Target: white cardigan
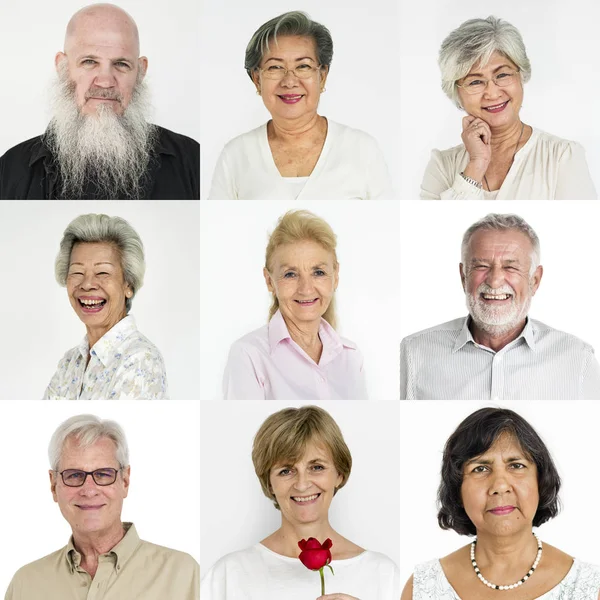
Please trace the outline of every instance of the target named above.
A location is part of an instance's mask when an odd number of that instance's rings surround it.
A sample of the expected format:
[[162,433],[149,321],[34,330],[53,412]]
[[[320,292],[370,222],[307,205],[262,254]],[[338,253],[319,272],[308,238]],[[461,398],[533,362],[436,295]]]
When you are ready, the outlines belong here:
[[[313,600],[320,596],[320,573],[308,570],[298,559],[279,555],[259,543],[250,548],[226,555],[207,571],[201,580],[200,593],[201,600]],[[377,552],[366,551],[355,557],[343,560],[333,560],[331,564],[335,575],[328,569],[324,569],[326,594],[343,593],[362,600],[398,600],[400,596],[399,570],[391,559]]]
[[382,154],[375,139],[364,132],[328,120],[328,131],[322,151],[313,171],[303,185],[295,185],[305,178],[283,178],[275,165],[268,141],[266,124],[239,136],[227,143],[220,156],[214,174],[209,199],[287,199],[310,200],[337,199],[390,199],[394,197],[388,171]]
[[514,161],[500,189],[490,192],[485,191],[465,181],[460,175],[465,169],[469,161],[469,156],[464,144],[442,151],[434,149],[422,181],[420,198],[424,200],[447,199],[482,200],[486,199],[511,200],[534,200],[553,199],[580,200],[597,199],[597,195],[588,169],[583,148],[577,143],[562,139],[539,130],[534,129],[531,137],[521,149],[515,154]]

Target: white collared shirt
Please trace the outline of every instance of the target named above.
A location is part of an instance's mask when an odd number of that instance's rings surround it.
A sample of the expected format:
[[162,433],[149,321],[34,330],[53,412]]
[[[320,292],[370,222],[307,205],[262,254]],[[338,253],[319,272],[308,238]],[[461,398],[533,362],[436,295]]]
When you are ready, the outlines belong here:
[[[68,351],[60,361],[43,399],[95,400],[144,399],[168,399],[166,372],[163,359],[157,348],[144,336],[138,332],[133,316],[128,315],[120,321],[94,344],[90,351],[87,335],[78,346]],[[88,352],[91,357],[87,364]]]
[[343,338],[322,318],[320,323],[319,334],[323,347],[318,365],[291,337],[279,309],[268,324],[236,341],[231,347],[223,381],[224,399],[256,400],[260,399],[283,400],[367,400],[363,366],[363,357],[355,344]]
[[469,329],[469,317],[463,317],[408,336],[401,342],[401,399],[517,400],[600,399],[600,368],[592,347],[574,336],[554,329],[540,322],[528,318],[525,328],[517,338],[497,352],[475,342]]

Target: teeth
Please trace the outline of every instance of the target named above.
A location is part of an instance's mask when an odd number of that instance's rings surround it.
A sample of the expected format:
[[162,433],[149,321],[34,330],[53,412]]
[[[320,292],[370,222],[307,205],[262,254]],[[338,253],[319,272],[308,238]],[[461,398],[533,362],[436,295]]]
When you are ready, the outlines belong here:
[[483,294],[484,299],[497,300],[504,300],[509,298],[511,296],[508,294],[493,295],[491,294]]
[[311,501],[317,498],[319,494],[314,494],[314,495],[306,497],[291,497],[297,502],[306,502]]
[[101,304],[105,300],[96,300],[84,299],[80,299],[80,301],[82,304],[90,306],[95,305]]
[[495,109],[500,107],[507,103],[505,102],[502,103],[498,105],[485,107],[486,110]]

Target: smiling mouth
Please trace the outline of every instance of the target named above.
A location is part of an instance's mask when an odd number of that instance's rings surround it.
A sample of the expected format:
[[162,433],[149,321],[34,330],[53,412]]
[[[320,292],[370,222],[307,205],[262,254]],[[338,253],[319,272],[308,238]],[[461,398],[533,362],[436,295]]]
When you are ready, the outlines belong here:
[[320,497],[321,493],[317,493],[310,496],[297,496],[291,497],[293,501],[299,504],[309,504],[313,503]]
[[299,101],[303,98],[303,95],[293,94],[284,94],[282,95],[278,95],[278,96],[282,101],[286,103],[291,104],[295,103]]
[[508,101],[503,102],[503,103],[491,106],[484,107],[482,108],[488,112],[495,113],[501,112],[507,105],[509,101]]
[[505,301],[513,298],[511,294],[493,294],[483,293],[479,296],[485,301],[496,302],[501,301]]
[[101,311],[107,302],[107,299],[83,299],[79,298],[78,302],[83,312],[88,313],[96,313]]
[[85,506],[83,505],[76,505],[80,510],[84,510],[86,511],[93,510],[97,510],[101,509],[104,505]]
[[295,302],[305,307],[312,306],[316,303],[318,302],[318,298],[313,298],[315,299],[307,300],[295,300]]

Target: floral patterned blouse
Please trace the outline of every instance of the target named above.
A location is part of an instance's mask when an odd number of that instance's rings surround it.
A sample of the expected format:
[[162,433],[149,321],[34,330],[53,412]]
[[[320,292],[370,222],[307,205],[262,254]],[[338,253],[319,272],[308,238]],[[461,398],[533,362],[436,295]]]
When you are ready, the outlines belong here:
[[[168,399],[166,372],[163,359],[157,348],[144,336],[138,332],[133,316],[126,316],[95,343],[90,351],[87,335],[78,346],[68,351],[61,360],[53,377],[44,395],[44,399],[89,400],[133,400]],[[87,364],[88,353],[91,358]]]

